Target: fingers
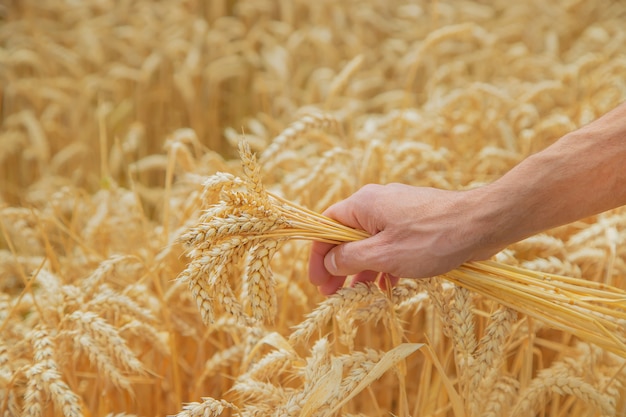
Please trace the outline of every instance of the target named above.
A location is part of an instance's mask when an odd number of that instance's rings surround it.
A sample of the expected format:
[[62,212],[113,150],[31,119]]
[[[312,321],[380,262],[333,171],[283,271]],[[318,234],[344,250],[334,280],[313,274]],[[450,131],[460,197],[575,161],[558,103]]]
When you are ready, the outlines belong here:
[[[318,242],[313,242],[311,249],[309,261],[309,278],[310,282],[318,287],[320,292],[325,295],[330,295],[334,293],[343,286],[347,275],[357,274],[352,283],[361,282],[369,282],[374,281],[378,273],[361,266],[360,262],[350,259],[351,253],[359,253],[360,247],[365,245],[353,245],[360,242],[351,242],[340,245]],[[336,263],[337,258],[341,266],[341,270]],[[339,271],[350,271],[345,273]]]
[[325,266],[325,256],[335,245],[327,243],[317,242],[313,242],[311,248],[311,252],[309,260],[309,279],[311,283],[317,286],[320,292],[324,295],[331,295],[344,285],[346,277],[344,276],[335,276],[330,273]]
[[324,214],[350,227],[367,231],[372,237],[356,242],[350,242],[338,245],[316,242],[312,244],[309,262],[309,278],[312,284],[317,286],[322,294],[329,295],[334,293],[343,286],[347,275],[356,275],[353,282],[365,282],[374,281],[382,264],[382,253],[379,249],[382,241],[377,234],[380,230],[376,225],[376,216],[372,216],[372,192],[381,186],[372,185],[361,188],[355,195],[328,208]]
[[323,284],[318,287],[319,291],[322,295],[328,296],[336,293],[339,289],[343,287],[346,277],[331,276],[330,279]]
[[366,271],[359,272],[359,273],[355,275],[350,283],[350,286],[354,286],[358,283],[364,283],[371,282],[375,281],[379,274],[379,272],[370,270],[366,270]]
[[378,226],[378,222],[382,219],[377,213],[377,203],[379,194],[385,187],[373,184],[370,184],[363,187],[350,197],[331,206],[324,211],[324,215],[332,218],[345,225],[350,227],[367,231],[370,235],[374,235],[381,230]]
[[[339,245],[317,242],[312,244],[309,262],[309,278],[312,284],[317,286],[321,294],[328,296],[333,294],[344,285],[347,275],[354,275],[349,286],[364,282],[374,282],[379,275],[379,270],[384,270],[384,265],[379,263],[385,257],[381,253],[379,238],[374,236],[361,241],[346,243]],[[382,289],[386,289],[397,284],[399,277],[388,273],[383,273],[379,282]]]
[[327,253],[324,259],[324,265],[329,274],[337,276],[342,276],[353,275],[367,270],[378,271],[385,271],[387,266],[385,262],[386,245],[380,233],[369,238],[359,241],[345,243],[331,248]]
[[[355,275],[352,281],[352,285],[359,282],[371,282],[376,279],[378,272],[384,265],[380,263],[383,259],[379,236],[374,236],[365,240],[337,245],[319,242],[313,242],[309,260],[309,281],[318,287],[320,292],[325,295],[331,295],[344,285],[347,275]],[[391,283],[398,282],[392,278]]]
[[317,286],[323,285],[325,283],[331,278],[331,276],[324,264],[324,259],[327,253],[336,245],[320,242],[312,242],[309,262],[309,279],[311,283]]

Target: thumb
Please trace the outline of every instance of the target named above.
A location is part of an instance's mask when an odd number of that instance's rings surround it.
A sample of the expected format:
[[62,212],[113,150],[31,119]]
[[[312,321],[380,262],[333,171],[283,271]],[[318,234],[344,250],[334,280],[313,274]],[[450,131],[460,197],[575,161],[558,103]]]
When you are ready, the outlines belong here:
[[343,243],[331,249],[324,258],[324,266],[330,274],[337,276],[353,275],[366,270],[370,270],[380,272],[385,272],[385,261],[386,259],[385,252],[386,245],[381,236],[382,232],[370,237],[359,241]]

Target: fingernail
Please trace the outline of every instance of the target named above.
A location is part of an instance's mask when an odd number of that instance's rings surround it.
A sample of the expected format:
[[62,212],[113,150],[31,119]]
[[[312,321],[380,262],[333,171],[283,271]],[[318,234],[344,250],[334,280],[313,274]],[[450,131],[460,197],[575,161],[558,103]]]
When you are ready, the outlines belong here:
[[337,270],[336,262],[335,257],[335,253],[331,251],[325,258],[325,265],[328,272],[334,275],[336,274]]

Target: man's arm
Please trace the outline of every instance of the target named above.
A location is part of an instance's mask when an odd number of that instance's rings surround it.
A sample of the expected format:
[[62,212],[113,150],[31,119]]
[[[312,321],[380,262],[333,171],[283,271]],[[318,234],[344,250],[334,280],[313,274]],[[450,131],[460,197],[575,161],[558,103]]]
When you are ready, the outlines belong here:
[[[618,107],[592,123],[566,135],[544,150],[527,158],[497,181],[477,190],[476,200],[484,199],[483,211],[476,208],[473,212],[478,216],[474,219],[484,229],[485,257],[490,256],[492,251],[547,229],[565,224],[626,204],[626,103]],[[495,243],[495,247],[490,248],[489,241]]]
[[421,278],[444,273],[467,261],[485,259],[512,243],[539,232],[626,204],[626,103],[581,129],[566,135],[544,150],[527,158],[494,183],[469,191],[450,191],[397,184],[366,186],[347,199],[330,207],[325,214],[347,225],[368,231],[373,237],[361,241],[335,245],[316,242],[312,247],[310,262],[310,280],[325,294],[332,294],[343,285],[347,275],[355,275],[355,281],[372,281],[380,271],[389,274],[393,282],[399,277]]

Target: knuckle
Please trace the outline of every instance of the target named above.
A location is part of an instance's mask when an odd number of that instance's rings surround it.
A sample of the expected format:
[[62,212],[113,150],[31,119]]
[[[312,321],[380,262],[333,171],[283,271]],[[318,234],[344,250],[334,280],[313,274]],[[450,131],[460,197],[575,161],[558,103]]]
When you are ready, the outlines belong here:
[[383,186],[382,186],[378,184],[367,184],[363,186],[356,192],[361,196],[368,197],[370,197],[377,194]]
[[371,239],[371,245],[367,251],[367,259],[362,260],[372,268],[380,272],[393,272],[389,269],[393,267],[394,260],[392,242],[387,239],[384,233],[382,233],[375,239]]

